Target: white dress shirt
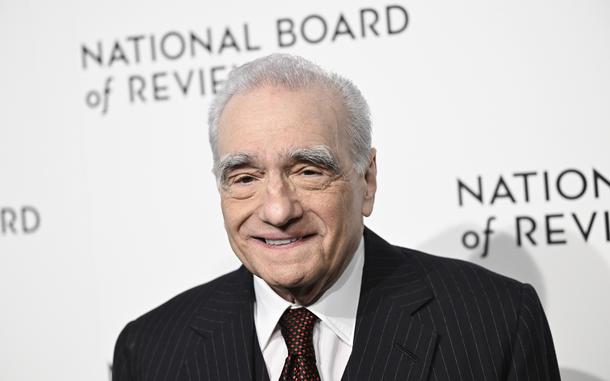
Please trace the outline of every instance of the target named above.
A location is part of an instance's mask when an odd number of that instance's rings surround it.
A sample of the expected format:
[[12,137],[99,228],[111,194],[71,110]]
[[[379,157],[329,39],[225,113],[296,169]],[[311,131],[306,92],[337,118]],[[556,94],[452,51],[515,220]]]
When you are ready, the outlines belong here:
[[[316,354],[316,361],[321,381],[340,381],[352,351],[358,304],[362,279],[364,260],[364,242],[362,238],[360,243],[350,262],[338,279],[317,301],[306,307],[320,319],[315,325],[313,333],[313,343]],[[254,304],[254,317],[256,330],[259,343],[267,369],[271,381],[279,380],[288,352],[278,324],[279,319],[287,308],[301,307],[287,301],[274,292],[261,278],[254,276],[254,288],[256,300]]]

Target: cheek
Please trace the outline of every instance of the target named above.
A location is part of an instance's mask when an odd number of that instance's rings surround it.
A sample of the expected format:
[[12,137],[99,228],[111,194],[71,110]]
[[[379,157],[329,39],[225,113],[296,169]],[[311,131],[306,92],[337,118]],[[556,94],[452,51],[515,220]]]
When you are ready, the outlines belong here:
[[328,232],[337,232],[349,229],[349,225],[354,221],[359,221],[360,211],[361,208],[352,190],[347,186],[338,186],[326,190],[322,193],[317,195],[309,200],[310,208],[323,222]]
[[223,197],[221,197],[221,209],[223,217],[224,222],[227,227],[231,225],[230,222],[234,213],[232,210],[232,206],[230,202],[229,202]]
[[229,233],[233,234],[237,232],[241,226],[251,213],[250,213],[248,205],[244,201],[237,202],[234,200],[228,198],[222,197],[221,200],[221,208],[223,216],[225,227]]

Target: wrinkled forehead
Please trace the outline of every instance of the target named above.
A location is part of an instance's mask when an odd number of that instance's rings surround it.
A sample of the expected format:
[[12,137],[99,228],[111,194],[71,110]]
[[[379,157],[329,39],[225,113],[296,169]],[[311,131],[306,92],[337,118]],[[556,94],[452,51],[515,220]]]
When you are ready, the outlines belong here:
[[325,88],[316,86],[294,90],[276,86],[262,86],[233,96],[226,105],[219,120],[218,129],[218,146],[219,156],[241,153],[290,157],[289,153],[296,148],[306,148],[320,145],[329,147],[333,151],[341,150],[342,146],[346,145],[348,136],[345,127],[347,120],[343,105],[331,91]]

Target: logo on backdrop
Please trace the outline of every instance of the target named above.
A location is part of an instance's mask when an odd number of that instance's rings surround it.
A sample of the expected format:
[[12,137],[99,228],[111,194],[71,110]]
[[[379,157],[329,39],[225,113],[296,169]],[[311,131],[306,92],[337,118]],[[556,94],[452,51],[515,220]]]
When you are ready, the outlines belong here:
[[[490,238],[494,233],[494,227],[506,222],[506,217],[514,230],[515,245],[519,247],[526,246],[531,247],[569,244],[569,240],[579,240],[583,242],[601,242],[610,243],[610,211],[594,208],[593,210],[574,212],[574,206],[579,202],[587,201],[594,205],[599,203],[607,206],[610,198],[610,176],[595,169],[582,170],[571,168],[555,173],[547,170],[537,171],[517,172],[507,175],[488,176],[465,179],[457,178],[458,204],[460,208],[484,208],[488,210],[502,208],[502,215],[493,213],[483,220],[483,229],[466,231],[462,236],[462,243],[465,248],[481,251],[481,256],[486,257],[493,248],[490,248]],[[544,214],[524,214],[518,213],[508,217],[504,212],[507,207],[515,207],[525,211],[525,204],[542,204],[552,204],[554,209]]]
[[[280,17],[271,26],[274,31],[272,40],[265,40],[261,37],[268,34],[246,22],[239,26],[219,28],[206,27],[184,30],[173,30],[158,34],[137,34],[111,40],[101,40],[80,44],[81,69],[95,77],[96,85],[84,93],[84,102],[87,107],[106,115],[115,103],[121,101],[130,105],[163,102],[189,97],[204,97],[217,91],[231,69],[238,64],[218,64],[227,53],[242,54],[267,50],[278,51],[301,45],[317,45],[346,43],[359,40],[392,36],[404,33],[410,21],[406,8],[399,5],[388,5],[381,8],[364,8],[348,12],[340,12],[333,16],[310,14],[300,18]],[[186,62],[206,63],[204,67],[198,66],[186,69],[182,66],[172,71],[171,66]],[[148,69],[157,66],[158,70]]]
[[4,236],[13,235],[27,235],[36,233],[39,230],[41,222],[40,212],[34,206],[23,206],[21,207],[0,207],[0,235]]

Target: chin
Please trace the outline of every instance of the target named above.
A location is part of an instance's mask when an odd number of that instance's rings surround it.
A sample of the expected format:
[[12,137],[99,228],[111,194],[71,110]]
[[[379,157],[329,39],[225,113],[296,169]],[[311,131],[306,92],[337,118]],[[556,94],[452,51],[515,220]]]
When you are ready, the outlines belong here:
[[304,272],[294,271],[287,271],[285,274],[281,271],[273,271],[270,277],[262,277],[268,284],[274,287],[279,287],[287,290],[305,288],[312,285],[316,282],[316,277],[312,276],[312,274],[308,274]]

